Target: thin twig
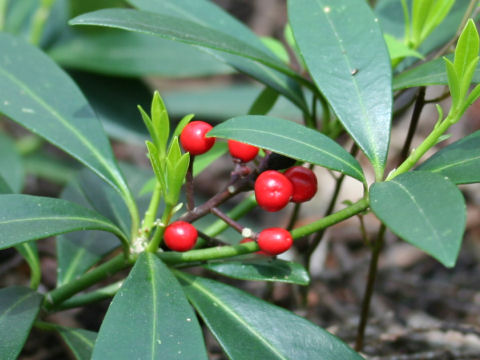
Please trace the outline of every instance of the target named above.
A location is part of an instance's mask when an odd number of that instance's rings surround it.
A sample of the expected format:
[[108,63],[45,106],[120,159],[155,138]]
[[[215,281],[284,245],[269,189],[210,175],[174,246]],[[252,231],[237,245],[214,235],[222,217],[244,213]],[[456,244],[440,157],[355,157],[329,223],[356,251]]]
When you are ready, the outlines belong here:
[[364,336],[367,323],[370,306],[371,299],[373,294],[374,286],[376,278],[378,266],[378,261],[381,250],[383,246],[385,232],[386,228],[383,223],[380,227],[374,247],[372,250],[372,257],[370,263],[367,282],[362,304],[361,316],[356,339],[355,348],[356,351],[361,351],[363,348]]
[[225,222],[232,228],[236,230],[237,232],[242,233],[244,229],[244,228],[241,224],[234,220],[229,217],[219,209],[215,207],[214,207],[209,211],[213,214],[221,219]]

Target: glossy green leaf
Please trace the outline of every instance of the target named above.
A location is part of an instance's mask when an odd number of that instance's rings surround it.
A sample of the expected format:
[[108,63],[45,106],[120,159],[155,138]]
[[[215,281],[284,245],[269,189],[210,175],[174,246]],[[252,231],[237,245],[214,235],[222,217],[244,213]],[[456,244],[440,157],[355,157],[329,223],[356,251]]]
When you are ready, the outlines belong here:
[[250,108],[248,112],[249,115],[265,115],[272,109],[276,102],[278,98],[279,94],[274,90],[268,87],[266,87],[258,96],[255,101]]
[[154,255],[150,253],[142,253],[119,291],[115,296],[109,308],[99,331],[92,358],[102,360],[110,358],[120,359],[207,359],[202,333],[195,314],[184,295],[182,289],[167,267]]
[[[92,230],[94,231],[82,231],[60,235],[56,240],[57,262],[57,286],[70,282],[96,264],[104,256],[120,246],[118,239],[111,233]],[[69,183],[62,193],[62,198],[76,203],[84,207],[93,209],[100,212],[104,215],[113,219],[117,216],[123,217],[125,222],[129,220],[123,216],[121,210],[123,205],[119,197],[108,191],[110,189],[99,177],[88,176],[88,169],[84,169],[75,182]],[[128,183],[134,194],[138,194],[141,187],[148,178],[152,175],[151,171],[146,171],[137,167],[129,166],[122,164],[121,168],[127,179]],[[149,197],[140,195],[136,198],[140,213],[145,212],[149,202]],[[116,210],[113,214],[110,210]]]
[[358,360],[363,359],[339,339],[322,329],[302,318],[286,310],[270,304],[237,289],[209,279],[194,276],[181,272],[175,271],[176,276],[180,279],[186,294],[190,301],[219,342],[230,359],[288,359],[305,360],[318,359],[320,355],[322,360]]
[[6,194],[11,193],[13,192],[9,185],[8,184],[0,174],[0,194]]
[[24,344],[40,308],[42,296],[36,292],[30,289],[17,286],[0,289],[0,334],[2,334],[2,338],[0,342],[0,353],[3,360],[16,360]]
[[0,175],[12,190],[15,194],[22,191],[24,180],[24,170],[21,157],[16,148],[15,143],[12,139],[5,134],[0,133]]
[[385,41],[389,52],[391,60],[408,57],[414,57],[422,59],[424,58],[423,55],[407,46],[401,41],[394,37],[388,34],[384,34]]
[[94,25],[121,29],[154,35],[167,39],[205,47],[252,59],[288,74],[292,74],[292,71],[279,60],[268,53],[261,50],[243,41],[210,27],[201,25],[195,22],[176,17],[169,16],[161,14],[138,10],[122,9],[105,9],[81,15],[69,21],[70,25]]
[[456,184],[464,184],[480,182],[480,131],[477,131],[457,141],[442,149],[436,153],[417,168],[419,170],[425,170],[445,176],[451,181]]
[[69,328],[61,326],[55,326],[56,329],[62,338],[68,346],[77,360],[90,360],[92,354],[93,348],[97,335],[95,332],[82,329]]
[[456,73],[462,78],[466,72],[469,65],[473,61],[478,58],[479,50],[479,36],[475,24],[471,18],[467,23],[462,32],[458,40],[455,50],[455,61],[454,61]]
[[[140,9],[179,18],[193,22],[202,26],[206,26],[236,39],[242,42],[245,42],[262,52],[266,53],[275,58],[275,56],[250,29],[209,0],[198,0],[193,2],[189,0],[165,0],[161,1],[151,0],[128,0],[132,5]],[[207,52],[212,55],[218,60],[231,66],[237,70],[246,74],[271,87],[289,99],[301,109],[307,110],[303,94],[298,84],[287,76],[264,65],[258,62],[219,51],[203,48],[202,50]],[[193,112],[198,113],[195,109]]]
[[244,280],[263,281],[269,281],[291,283],[302,285],[308,285],[310,281],[309,274],[303,266],[297,263],[276,259],[260,258],[258,259],[250,259],[234,261],[216,262],[209,262],[204,267],[219,274],[233,278]]
[[71,79],[50,59],[38,49],[16,38],[6,34],[0,33],[0,47],[1,51],[0,64],[0,112],[34,132],[45,138],[77,159],[90,168],[127,198],[130,194],[125,182],[117,166],[107,138],[95,114]]
[[391,181],[373,184],[370,191],[370,206],[374,213],[396,234],[403,239],[434,257],[447,267],[454,267],[461,246],[466,219],[466,210],[464,198],[456,186],[443,176],[425,171],[415,171],[400,175]]
[[152,95],[151,91],[145,83],[139,79],[131,79],[97,75],[89,73],[77,72],[70,72],[70,74],[85,95],[95,112],[101,120],[107,134],[110,137],[123,142],[131,143],[135,143],[143,146],[148,134],[142,122],[138,112],[137,107],[139,105],[146,109],[150,104]]
[[[262,91],[261,87],[254,85],[229,85],[225,86],[207,86],[196,89],[188,89],[162,92],[162,95],[169,111],[172,116],[182,116],[186,113],[195,113],[197,118],[207,118],[220,121],[236,116],[243,115],[247,113],[256,99]],[[301,118],[302,114],[299,109],[295,107],[287,100],[283,97],[279,97],[272,109],[270,115],[293,120]],[[223,106],[217,106],[220,102]]]
[[[393,85],[395,91],[406,88],[430,85],[444,85],[448,83],[448,79],[445,65],[445,61],[441,58],[439,58],[420,65],[414,68],[401,73],[394,78]],[[480,83],[480,66],[477,65],[472,80],[473,83]],[[446,56],[449,60],[453,60],[453,55]]]
[[287,64],[289,63],[289,55],[282,42],[274,38],[263,36],[265,37],[261,37],[262,42],[283,62]]
[[8,248],[26,241],[39,239],[67,232],[90,229],[111,232],[124,239],[124,236],[120,229],[106,218],[91,210],[82,207],[74,203],[60,199],[42,197],[25,195],[7,194],[0,196],[0,232],[2,236],[0,239],[0,249]]
[[289,20],[299,47],[309,71],[317,86],[326,98],[345,128],[372,162],[378,176],[383,172],[388,150],[392,109],[391,70],[390,58],[381,31],[366,1],[348,0],[289,0],[288,5]]
[[94,32],[83,32],[75,31],[69,36],[59,42],[55,43],[53,47],[48,50],[49,55],[62,66],[72,69],[76,69],[117,76],[142,76],[153,75],[178,78],[231,73],[231,68],[214,59],[211,55],[205,53],[188,45],[142,34],[127,32],[115,29],[102,29]]
[[362,181],[364,180],[362,169],[356,160],[344,149],[338,144],[326,136],[316,131],[287,120],[265,116],[250,115],[232,118],[216,126],[207,134],[211,136],[234,139],[266,149],[297,159],[339,171]]

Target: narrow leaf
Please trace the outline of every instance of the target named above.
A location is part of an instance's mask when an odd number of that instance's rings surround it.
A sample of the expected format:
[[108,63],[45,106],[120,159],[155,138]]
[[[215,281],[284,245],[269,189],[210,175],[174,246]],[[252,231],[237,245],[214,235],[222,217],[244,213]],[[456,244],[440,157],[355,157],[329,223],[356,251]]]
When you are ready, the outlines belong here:
[[392,109],[391,72],[390,58],[379,26],[366,1],[353,0],[289,0],[288,5],[289,19],[298,45],[311,75],[319,89],[326,98],[345,128],[354,139],[372,163],[378,176],[383,170],[388,150]]
[[384,34],[385,41],[390,55],[391,60],[404,58],[407,57],[415,57],[420,59],[424,58],[422,54],[410,48],[401,41],[392,36],[388,34]]
[[268,87],[266,87],[258,96],[255,101],[250,108],[248,112],[249,115],[266,115],[272,108],[275,104],[279,96],[278,92]]
[[61,326],[56,326],[56,329],[62,338],[68,346],[77,360],[90,360],[92,354],[93,348],[97,335],[95,332],[82,329],[69,328]]
[[461,95],[460,81],[461,79],[457,73],[454,65],[451,61],[444,57],[448,80],[448,84],[452,99],[452,107],[458,106],[462,100]]
[[[321,353],[321,360],[358,360],[363,359],[339,339],[313,324],[289,311],[275,306],[254,297],[240,290],[209,279],[193,276],[175,270],[175,275],[180,279],[186,294],[190,301],[219,342],[230,359],[291,359],[306,360],[317,359]],[[288,331],[284,328],[288,323]]]
[[207,134],[211,136],[234,139],[240,141],[293,158],[326,167],[330,169],[339,171],[362,181],[364,180],[363,172],[359,164],[348,152],[335,142],[326,136],[316,131],[287,120],[265,116],[250,115],[232,118],[218,125]]
[[[208,0],[198,0],[193,2],[189,0],[165,0],[161,1],[149,0],[128,0],[132,5],[140,9],[187,20],[203,26],[207,26],[241,41],[249,44],[262,52],[266,53],[273,57],[274,55],[249,28],[214,3]],[[287,76],[264,65],[256,61],[203,47],[202,50],[210,54],[218,60],[231,66],[237,70],[250,76],[268,86],[270,86],[289,99],[301,109],[305,111],[307,110],[304,97],[300,87],[297,82],[293,81]]]
[[16,360],[24,344],[40,308],[42,296],[36,292],[27,288],[14,286],[6,288],[0,289],[0,334],[2,334],[2,338],[0,342],[0,354],[2,354],[2,359],[9,360]]
[[1,51],[0,62],[0,111],[8,117],[48,140],[74,157],[91,169],[126,197],[130,196],[128,188],[117,166],[107,138],[97,118],[85,99],[71,79],[50,59],[38,49],[8,34],[0,33],[0,45]]
[[222,275],[237,279],[256,281],[267,281],[291,283],[301,285],[308,285],[310,281],[309,274],[303,266],[297,263],[276,259],[254,259],[234,261],[216,262],[209,262],[204,267],[212,271]]
[[[448,79],[444,59],[439,58],[420,65],[414,68],[401,73],[394,78],[393,86],[395,91],[406,88],[430,85],[448,84]],[[477,65],[472,80],[473,83],[480,83],[480,66]],[[445,57],[450,60],[454,60],[452,54]]]
[[457,141],[442,149],[436,153],[417,168],[419,170],[425,170],[445,176],[451,181],[456,184],[464,184],[480,182],[480,130],[479,130]]
[[177,125],[174,131],[173,136],[173,137],[177,137],[180,136],[181,132],[182,132],[184,127],[194,118],[194,114],[190,114],[185,116],[184,116]]
[[455,50],[455,58],[454,63],[456,72],[459,77],[463,78],[465,72],[470,63],[476,58],[478,57],[479,49],[479,36],[475,24],[472,19],[469,19],[460,36],[457,43]]
[[403,174],[390,181],[373,184],[370,191],[370,205],[374,213],[396,234],[403,239],[434,257],[447,267],[454,267],[461,246],[466,219],[466,213],[465,202],[461,193],[454,184],[440,175],[424,171],[416,171]]
[[99,331],[92,358],[102,360],[110,358],[120,359],[207,359],[202,333],[194,312],[187,301],[181,287],[165,265],[155,255],[148,253],[142,253],[119,291],[115,296],[109,308]]
[[113,233],[125,240],[125,235],[108,219],[93,211],[82,207],[74,203],[59,199],[25,195],[0,195],[0,232],[2,236],[0,240],[0,249],[8,248],[26,241],[39,239],[58,234],[80,230],[92,229],[93,230],[101,230]]
[[164,103],[162,99],[157,91],[155,91],[152,102],[151,107],[151,117],[153,128],[155,132],[156,145],[158,150],[161,157],[165,157],[165,153],[168,139],[170,134],[170,123],[167,111]]
[[6,134],[0,133],[0,175],[5,181],[8,186],[13,192],[18,193],[22,191],[24,180],[24,170],[21,156],[18,152],[14,141],[9,137]]

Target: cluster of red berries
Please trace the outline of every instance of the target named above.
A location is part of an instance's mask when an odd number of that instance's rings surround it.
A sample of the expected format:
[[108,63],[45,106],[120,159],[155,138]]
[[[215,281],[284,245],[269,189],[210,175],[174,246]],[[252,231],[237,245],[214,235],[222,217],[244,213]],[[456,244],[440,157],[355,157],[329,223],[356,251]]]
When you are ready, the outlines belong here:
[[[256,199],[260,207],[268,211],[277,211],[283,208],[291,201],[297,203],[308,201],[314,196],[317,190],[317,180],[315,174],[310,170],[301,166],[295,166],[290,168],[284,173],[274,170],[268,170],[260,174],[257,179],[254,187]],[[180,142],[183,148],[192,155],[200,155],[208,151],[215,143],[215,137],[206,137],[206,135],[213,127],[204,121],[194,121],[186,125],[180,136]],[[198,234],[194,226],[184,221],[177,221],[167,226],[164,235],[164,240],[167,247],[175,251],[188,251],[195,246]],[[269,255],[275,255],[285,252],[291,247],[293,240],[290,232],[281,228],[268,228],[259,233],[257,242],[261,250],[258,254]],[[228,148],[232,157],[244,163],[251,161],[256,157],[259,151],[257,147],[234,140],[228,140]],[[252,239],[243,239],[241,243],[253,241]]]

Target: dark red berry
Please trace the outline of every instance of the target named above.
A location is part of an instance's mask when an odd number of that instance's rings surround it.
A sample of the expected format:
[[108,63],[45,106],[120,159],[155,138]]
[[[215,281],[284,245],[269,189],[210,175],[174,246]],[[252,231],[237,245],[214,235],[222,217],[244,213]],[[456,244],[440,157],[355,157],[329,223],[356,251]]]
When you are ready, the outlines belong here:
[[313,171],[309,169],[302,166],[294,166],[286,171],[284,174],[291,182],[293,186],[293,192],[291,201],[297,203],[305,202],[309,200],[316,194],[317,190],[317,180],[316,176]]
[[[254,240],[249,238],[245,238],[240,241],[240,244],[246,243],[254,241]],[[270,256],[270,254],[264,251],[258,251],[254,253],[257,254],[265,256]]]
[[190,250],[194,247],[197,239],[198,233],[194,226],[189,223],[182,221],[176,221],[167,226],[164,235],[164,241],[167,247],[172,250],[182,252]]
[[269,228],[260,232],[257,242],[261,250],[271,255],[276,255],[284,252],[288,250],[293,245],[293,240],[290,232],[282,228]]
[[290,200],[293,193],[293,186],[286,176],[277,171],[271,170],[267,170],[259,175],[256,180],[254,188],[256,200],[260,207],[267,211],[273,212],[281,209],[287,205]]
[[229,151],[232,157],[239,159],[243,162],[248,162],[252,160],[258,155],[259,149],[255,146],[240,142],[235,140],[229,139],[228,144]]
[[211,125],[205,122],[201,121],[192,121],[184,128],[180,136],[180,142],[185,151],[189,152],[192,155],[198,155],[202,154],[206,152],[214,145],[215,139],[214,137],[205,137],[206,133],[212,129]]

